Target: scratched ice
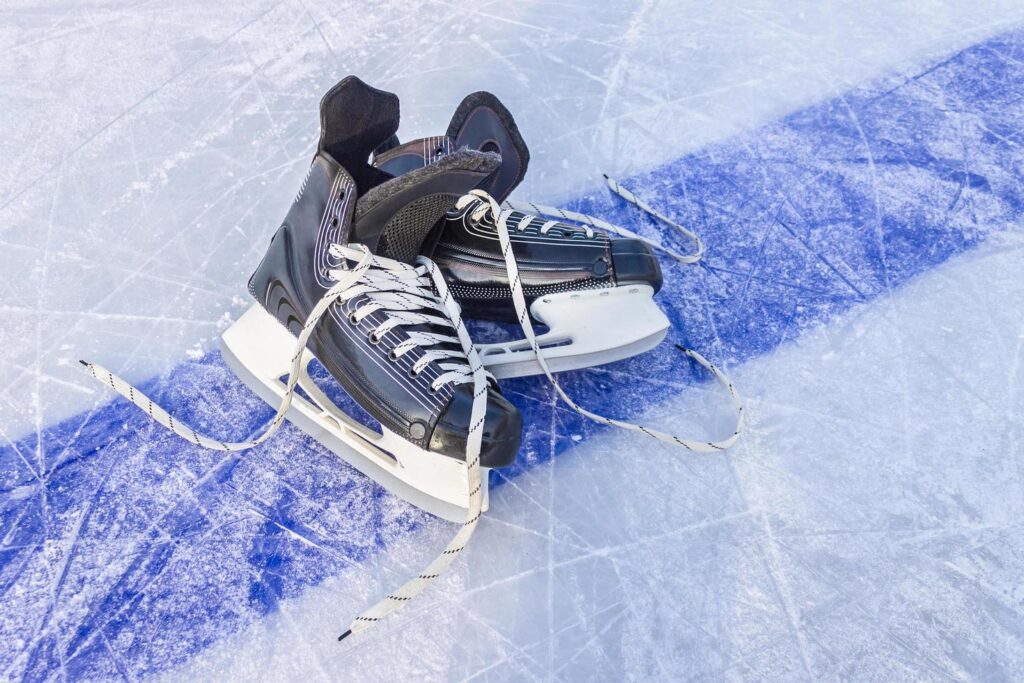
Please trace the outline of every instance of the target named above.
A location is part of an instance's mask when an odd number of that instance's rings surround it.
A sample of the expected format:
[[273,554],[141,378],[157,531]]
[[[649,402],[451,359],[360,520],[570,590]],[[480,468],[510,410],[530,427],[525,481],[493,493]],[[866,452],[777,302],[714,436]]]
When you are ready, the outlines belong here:
[[[863,4],[759,1],[728,9],[700,3],[362,3],[292,2],[59,5],[15,0],[0,11],[0,309],[0,679],[361,679],[365,680],[1006,679],[1024,678],[1022,501],[1024,302],[1024,8],[1017,2]],[[521,195],[576,206],[655,235],[656,228],[598,190],[601,170],[614,173],[663,211],[697,227],[709,245],[701,267],[666,266],[666,289],[658,298],[676,324],[670,338],[705,351],[731,371],[748,404],[749,432],[729,456],[696,458],[626,434],[597,429],[560,408],[543,381],[517,380],[502,385],[528,419],[520,465],[493,479],[492,507],[467,554],[438,587],[359,641],[333,642],[349,617],[430,559],[453,529],[394,500],[290,427],[263,448],[229,459],[190,447],[80,376],[75,359],[87,356],[142,382],[179,415],[226,437],[243,437],[270,414],[227,370],[216,351],[217,334],[248,305],[245,283],[304,173],[315,138],[317,98],[347,72],[401,95],[405,139],[440,131],[462,94],[492,89],[513,109],[534,154]],[[729,417],[722,393],[666,346],[640,358],[562,378],[583,404],[699,436],[725,430]],[[478,325],[481,339],[501,332]]]

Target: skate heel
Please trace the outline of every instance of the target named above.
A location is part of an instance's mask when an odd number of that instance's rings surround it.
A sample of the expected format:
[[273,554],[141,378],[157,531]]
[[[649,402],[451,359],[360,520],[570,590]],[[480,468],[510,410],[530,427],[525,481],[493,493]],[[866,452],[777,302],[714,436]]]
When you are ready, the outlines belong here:
[[[654,289],[648,285],[635,284],[611,288],[559,293],[538,298],[530,307],[530,314],[536,320],[548,326],[549,331],[536,337],[550,369],[555,373],[614,362],[645,352],[660,343],[667,333],[669,322],[653,299]],[[478,350],[484,365],[498,378],[516,377],[541,374],[542,370],[528,341],[517,341],[479,345]]]
[[[453,522],[465,522],[469,505],[467,470],[463,462],[450,457],[420,450],[398,435],[383,427],[380,433],[357,422],[330,400],[309,376],[308,367],[315,357],[306,349],[303,354],[298,385],[303,392],[294,395],[286,418],[362,473],[384,486],[387,490],[432,514]],[[271,406],[279,406],[286,391],[286,380],[297,339],[259,304],[253,306],[221,336],[222,353],[229,367],[251,389]],[[488,509],[487,470],[482,468],[482,510]]]

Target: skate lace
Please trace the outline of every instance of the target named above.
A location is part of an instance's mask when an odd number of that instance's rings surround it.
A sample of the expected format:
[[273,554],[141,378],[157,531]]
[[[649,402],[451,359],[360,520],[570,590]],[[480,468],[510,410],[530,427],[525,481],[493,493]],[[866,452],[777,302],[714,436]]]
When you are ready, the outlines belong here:
[[[368,268],[358,281],[337,294],[336,300],[342,303],[362,298],[350,315],[352,323],[359,323],[375,313],[382,313],[383,321],[369,332],[369,341],[376,343],[386,340],[393,344],[388,357],[394,362],[418,348],[423,351],[411,367],[411,373],[417,377],[433,362],[441,372],[431,383],[431,389],[436,392],[444,386],[472,383],[473,374],[456,333],[456,328],[434,290],[430,260],[420,256],[415,265],[371,255]],[[357,263],[361,257],[361,248],[332,243],[329,248],[330,255],[347,263]],[[418,325],[429,325],[449,330],[448,334],[421,330],[405,329],[406,338],[400,341],[393,331]],[[330,278],[336,281],[343,279],[350,271],[345,268],[337,268],[327,271]]]
[[545,221],[539,230],[541,234],[547,234],[551,229],[556,227],[572,229],[582,233],[589,239],[594,237],[596,228],[601,231],[616,234],[638,240],[683,264],[691,264],[700,261],[705,251],[704,244],[697,234],[659,212],[607,175],[603,176],[610,190],[652,218],[678,232],[693,242],[695,249],[691,254],[682,254],[660,243],[622,227],[586,214],[540,204],[508,200],[501,207],[509,213],[506,220],[517,219],[515,226],[516,231],[522,231],[537,217],[555,218],[570,221],[580,224],[579,226],[568,226],[555,219]]
[[388,319],[372,331],[380,338],[399,325],[429,322],[451,328],[455,336],[407,330],[409,338],[395,346],[396,353],[408,353],[414,348],[455,342],[463,350],[428,349],[418,363],[421,370],[430,362],[451,360],[440,365],[444,372],[434,383],[473,383],[473,396],[465,454],[468,500],[466,520],[450,542],[424,570],[358,616],[337,640],[366,629],[409,602],[441,575],[459,555],[471,538],[481,516],[482,504],[482,486],[480,456],[487,403],[489,374],[485,370],[461,319],[461,309],[450,294],[443,275],[432,261],[420,256],[415,266],[374,256],[365,246],[358,244],[347,246],[334,244],[330,247],[333,256],[353,265],[349,268],[335,268],[328,273],[336,282],[314,306],[297,337],[284,394],[276,414],[262,433],[253,439],[240,442],[226,442],[202,434],[178,420],[132,385],[100,365],[79,361],[93,376],[149,414],[151,418],[188,441],[213,450],[240,451],[254,447],[265,441],[280,427],[293,400],[308,339],[319,322],[333,304],[366,294],[370,302],[359,307],[353,314],[363,319],[375,311],[387,311]]
[[727,390],[736,413],[734,432],[724,439],[713,441],[686,439],[637,424],[600,415],[578,405],[561,387],[551,371],[538,343],[526,302],[515,256],[512,247],[507,222],[516,210],[510,207],[502,209],[490,195],[482,190],[473,190],[460,198],[455,207],[461,210],[477,202],[476,206],[470,209],[470,219],[478,221],[490,218],[495,224],[507,270],[513,302],[519,323],[534,353],[538,363],[560,398],[577,413],[600,423],[642,433],[652,438],[698,452],[712,452],[725,450],[736,442],[743,428],[744,416],[742,403],[732,383],[721,370],[696,351],[677,345],[684,354],[709,371]]
[[431,288],[439,283],[447,289],[443,279],[431,261],[421,256],[416,266],[373,256],[364,245],[343,246],[335,244],[330,246],[333,256],[353,262],[352,269],[336,268],[328,272],[335,283],[314,306],[297,338],[282,402],[272,420],[261,434],[247,441],[227,442],[204,435],[172,416],[140,390],[102,366],[84,360],[80,362],[94,377],[144,410],[155,420],[180,436],[198,445],[215,450],[238,451],[255,447],[270,437],[281,425],[295,393],[303,351],[313,330],[331,305],[365,294],[368,301],[353,312],[352,318],[355,323],[376,311],[386,311],[385,320],[370,332],[371,341],[381,341],[387,333],[404,324],[432,324],[451,329],[455,335],[407,330],[407,338],[395,345],[391,353],[397,359],[416,348],[447,344],[458,345],[460,349],[428,348],[413,365],[413,372],[418,374],[434,361],[443,372],[431,382],[435,391],[445,385],[473,382],[474,372],[468,359],[467,349],[458,333],[461,320],[457,324]]

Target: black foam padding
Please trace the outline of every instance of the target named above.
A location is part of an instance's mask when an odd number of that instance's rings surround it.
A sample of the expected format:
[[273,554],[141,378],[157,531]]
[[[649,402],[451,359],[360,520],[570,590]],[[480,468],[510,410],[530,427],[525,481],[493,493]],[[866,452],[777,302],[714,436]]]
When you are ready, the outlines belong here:
[[504,201],[525,176],[529,161],[529,151],[510,112],[491,92],[479,91],[465,97],[454,114],[447,130],[447,135],[456,149],[466,147],[486,152],[496,152],[502,156],[502,168],[481,188],[488,191],[499,202]]
[[398,130],[400,116],[399,101],[396,95],[371,87],[355,76],[347,76],[328,91],[320,102],[320,125],[321,131],[318,149],[332,158],[348,172],[355,182],[360,195],[391,178],[391,175],[370,165],[369,158],[373,151],[390,140]]
[[379,185],[360,197],[357,202],[351,239],[367,245],[379,255],[409,262],[419,253],[429,255],[436,243],[438,229],[444,214],[454,206],[459,197],[477,187],[498,169],[502,161],[497,154],[468,149],[462,149],[442,158],[436,163],[416,169]]
[[393,134],[386,140],[377,147],[374,151],[374,156],[377,156],[397,147],[401,144],[397,135]]

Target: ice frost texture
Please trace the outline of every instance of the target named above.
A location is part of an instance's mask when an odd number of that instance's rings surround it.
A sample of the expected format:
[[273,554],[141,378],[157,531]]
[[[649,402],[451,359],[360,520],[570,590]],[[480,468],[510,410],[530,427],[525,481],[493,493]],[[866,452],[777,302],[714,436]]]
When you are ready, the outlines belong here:
[[[750,432],[731,456],[695,457],[588,424],[559,407],[545,381],[504,381],[505,393],[523,410],[527,429],[519,465],[493,478],[493,508],[456,571],[415,605],[350,647],[332,642],[349,617],[429,559],[452,529],[394,499],[290,426],[263,447],[232,457],[191,447],[119,399],[0,447],[0,672],[12,679],[134,678],[164,672],[185,676],[294,677],[551,679],[863,679],[1024,678],[1021,518],[1022,343],[1024,167],[1024,32],[1015,30],[914,70],[889,76],[622,181],[660,210],[699,230],[709,253],[699,268],[665,263],[666,287],[658,299],[675,323],[670,339],[686,343],[733,370],[749,409]],[[704,408],[726,399],[667,344],[641,358],[563,377],[565,388],[588,407],[696,432],[726,427],[729,417]],[[144,390],[201,430],[239,441],[255,431],[271,414],[211,352],[147,383]],[[657,227],[594,189],[568,205],[655,234]],[[238,294],[265,241],[262,234],[237,265]],[[283,165],[310,145],[269,136],[260,145],[281,145]],[[254,192],[254,212],[284,213]],[[195,189],[175,203],[219,202]],[[223,170],[246,175],[227,145]],[[157,140],[147,152],[128,139],[136,154],[166,154]],[[478,325],[480,341],[503,331]],[[189,258],[181,258],[179,277],[188,278]],[[232,229],[209,220],[210,233]],[[269,182],[286,174],[268,166]]]

